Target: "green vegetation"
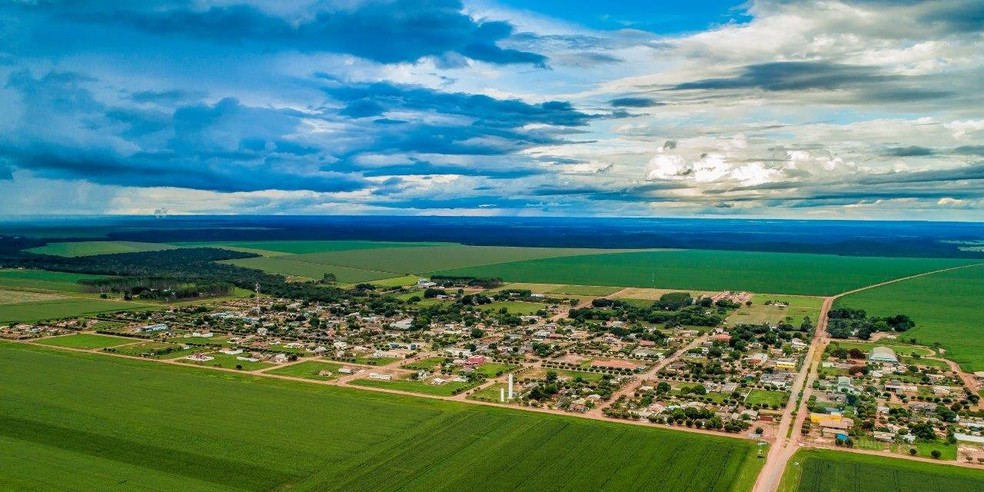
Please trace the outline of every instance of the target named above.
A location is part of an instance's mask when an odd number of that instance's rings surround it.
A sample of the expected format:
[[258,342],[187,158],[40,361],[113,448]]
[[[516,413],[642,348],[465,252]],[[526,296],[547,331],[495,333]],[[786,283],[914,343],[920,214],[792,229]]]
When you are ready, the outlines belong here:
[[485,311],[490,311],[499,312],[504,308],[508,313],[518,315],[531,315],[537,313],[538,311],[546,309],[547,305],[540,303],[535,303],[516,301],[497,301],[480,307]]
[[43,339],[36,341],[35,343],[52,346],[82,349],[92,349],[112,347],[136,342],[138,340],[103,335],[83,333],[74,334]]
[[788,398],[788,394],[784,392],[752,389],[749,393],[745,401],[746,405],[754,405],[781,406],[785,404]]
[[106,351],[116,354],[138,357],[169,359],[190,355],[196,352],[195,347],[185,349],[183,345],[164,342],[149,341],[120,347],[114,347]]
[[83,274],[24,269],[25,270],[0,270],[0,287],[23,290],[46,290],[64,292],[81,292],[82,288],[77,282],[84,279],[93,280],[103,278],[103,276]]
[[500,399],[501,391],[502,389],[506,389],[507,385],[504,383],[496,383],[474,392],[467,398],[471,399],[490,402],[501,403]]
[[328,240],[275,240],[261,241],[226,241],[204,242],[183,242],[174,244],[187,247],[228,247],[247,250],[269,251],[290,254],[302,254],[356,250],[370,250],[387,248],[410,247],[417,247],[442,244],[440,243],[420,243],[377,241],[343,240],[334,241]]
[[789,319],[789,322],[798,325],[805,317],[809,317],[814,324],[817,320],[822,303],[822,298],[816,297],[761,294],[753,297],[751,306],[743,305],[725,320],[731,326],[738,324],[775,324]]
[[196,361],[188,359],[176,359],[183,363],[223,368],[228,369],[240,369],[244,371],[251,371],[273,366],[267,362],[242,360],[238,357],[249,358],[249,354],[247,352],[237,355],[231,355],[218,352],[206,354],[214,359],[206,361]]
[[34,322],[44,320],[68,318],[107,312],[146,308],[148,305],[129,302],[104,300],[89,298],[72,298],[58,300],[13,304],[0,305],[0,322]]
[[492,265],[465,267],[437,272],[443,275],[497,277],[506,281],[613,286],[650,287],[703,290],[741,290],[755,292],[775,292],[804,295],[831,295],[891,279],[974,262],[972,260],[864,257],[850,257],[830,255],[727,251],[688,250],[687,251],[633,252],[614,254],[559,257]]
[[446,359],[445,357],[433,357],[406,364],[403,367],[408,369],[432,371],[439,369],[441,365]]
[[50,243],[44,246],[26,250],[32,253],[68,257],[140,252],[160,251],[177,248],[176,246],[160,243],[152,243],[121,241],[83,241],[79,242],[70,242]]
[[[316,380],[329,380],[339,377],[338,369],[344,366],[342,364],[322,361],[305,361],[277,368],[264,372],[271,374],[281,375]],[[319,375],[324,371],[329,371],[331,375]]]
[[[334,490],[478,490],[494,482],[497,488],[516,490],[748,490],[761,466],[751,442],[620,424],[400,396],[171,365],[92,354],[60,352],[20,344],[0,343],[0,394],[4,395],[0,420],[0,488],[38,489],[70,483],[80,489],[106,489],[124,482],[133,487],[180,490],[276,489],[283,488]],[[37,374],[43,371],[46,384],[38,385]],[[78,384],[78,374],[85,374],[85,384]]]
[[824,450],[803,449],[797,452],[790,461],[779,490],[785,492],[819,492],[853,490],[863,490],[867,492],[926,492],[953,491],[984,491],[984,471],[905,460]]
[[326,273],[334,273],[339,282],[348,283],[376,281],[412,273],[421,274],[441,269],[458,268],[552,257],[595,254],[625,250],[607,250],[568,248],[533,248],[486,246],[446,245],[427,243],[396,243],[404,246],[391,248],[384,255],[375,249],[350,249],[262,258],[253,258],[233,260],[228,263],[272,273],[318,279]]
[[348,383],[353,385],[388,389],[428,395],[443,396],[452,396],[460,391],[474,386],[474,383],[460,382],[450,382],[440,385],[432,384],[426,381],[406,380],[395,380],[355,379]]
[[395,277],[370,282],[379,287],[402,287],[415,285],[419,277],[416,275],[407,275],[405,276]]
[[47,292],[13,290],[0,289],[0,305],[9,304],[16,304],[64,299],[65,297],[61,295]]
[[480,365],[476,368],[476,372],[483,375],[487,378],[493,378],[515,369],[519,366],[508,364],[491,362],[487,362]]
[[981,332],[981,300],[984,295],[984,266],[975,266],[912,279],[864,291],[838,299],[837,306],[863,309],[874,316],[888,316],[900,313],[908,315],[915,323],[916,327],[898,336],[907,339],[915,338],[921,344],[940,343],[946,350],[946,357],[959,363],[965,371],[984,371],[984,339]]
[[546,292],[550,294],[574,295],[589,296],[607,296],[619,291],[619,287],[580,285],[566,285]]

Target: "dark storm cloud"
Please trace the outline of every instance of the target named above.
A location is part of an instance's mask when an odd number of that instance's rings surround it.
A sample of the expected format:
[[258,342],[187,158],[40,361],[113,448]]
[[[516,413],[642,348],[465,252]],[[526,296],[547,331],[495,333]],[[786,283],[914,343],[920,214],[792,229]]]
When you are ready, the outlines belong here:
[[113,2],[69,3],[39,2],[31,6],[24,4],[22,8],[42,11],[57,17],[82,23],[130,27],[150,34],[169,37],[182,36],[249,49],[345,53],[385,63],[414,61],[427,56],[443,56],[452,52],[472,59],[498,64],[529,64],[545,67],[546,57],[536,53],[500,48],[497,43],[513,34],[513,26],[507,22],[474,20],[462,12],[463,6],[458,0],[433,0],[426,2],[406,0],[347,3],[337,6],[326,4],[315,10],[286,17],[273,15],[250,5],[212,6],[203,10],[190,2],[169,2],[163,6],[137,2]]
[[610,103],[612,107],[621,108],[644,108],[664,105],[664,103],[649,98],[639,97],[625,97],[621,98],[612,99]]
[[918,146],[909,146],[907,147],[895,147],[886,150],[883,155],[893,157],[907,157],[930,156],[934,155],[935,151],[929,148]]
[[824,61],[798,61],[794,62],[774,62],[744,66],[734,77],[704,79],[675,85],[671,90],[737,90],[756,89],[768,92],[825,92],[847,90],[857,91],[856,99],[869,102],[916,101],[942,98],[952,95],[949,91],[909,86],[914,78],[886,74],[876,67],[843,64]]

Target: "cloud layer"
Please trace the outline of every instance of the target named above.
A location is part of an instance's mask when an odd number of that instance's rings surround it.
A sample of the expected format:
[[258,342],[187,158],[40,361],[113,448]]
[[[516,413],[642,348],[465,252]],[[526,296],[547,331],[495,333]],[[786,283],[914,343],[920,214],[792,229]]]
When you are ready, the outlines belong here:
[[778,217],[984,219],[984,104],[980,97],[984,75],[984,6],[977,0],[904,1],[855,0],[796,2],[761,0],[719,8],[703,28],[672,29],[656,8],[651,22],[598,22],[575,5],[536,12],[536,5],[450,0],[163,0],[155,2],[14,1],[0,6],[0,207],[0,214],[145,213],[161,207],[183,213],[428,213],[610,215],[726,215]]

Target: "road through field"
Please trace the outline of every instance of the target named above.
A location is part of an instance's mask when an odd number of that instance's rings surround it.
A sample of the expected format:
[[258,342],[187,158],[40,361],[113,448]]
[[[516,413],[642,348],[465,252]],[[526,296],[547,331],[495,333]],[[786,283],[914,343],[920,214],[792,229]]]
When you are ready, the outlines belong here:
[[776,438],[767,456],[766,462],[755,484],[754,492],[773,492],[778,490],[782,476],[790,459],[798,448],[801,437],[800,429],[809,413],[807,403],[812,393],[812,387],[817,375],[824,348],[828,340],[826,330],[829,312],[835,300],[841,297],[866,290],[933,274],[982,265],[978,263],[925,272],[874,284],[838,294],[824,299],[816,327],[814,337],[802,367],[796,378],[792,391],[792,395],[800,395],[799,398],[790,398],[784,411]]

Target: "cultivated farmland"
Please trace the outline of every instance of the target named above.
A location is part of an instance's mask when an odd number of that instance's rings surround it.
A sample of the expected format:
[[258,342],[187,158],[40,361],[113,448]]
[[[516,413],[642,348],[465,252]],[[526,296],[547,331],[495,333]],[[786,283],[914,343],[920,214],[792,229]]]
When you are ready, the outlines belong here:
[[169,244],[120,241],[82,241],[80,242],[70,242],[50,243],[44,246],[30,249],[29,252],[40,254],[69,257],[87,256],[109,254],[144,252],[167,250],[177,248]]
[[144,308],[148,305],[131,302],[116,301],[87,298],[71,298],[56,300],[15,304],[8,304],[0,305],[0,322],[30,322],[53,319],[68,318],[107,312]]
[[804,317],[809,317],[812,322],[816,324],[823,299],[816,297],[771,295],[764,294],[754,296],[751,300],[752,306],[743,306],[734,312],[726,321],[728,325],[743,324],[760,324],[764,323],[775,324],[790,318],[790,323],[799,326]]
[[979,492],[984,491],[984,471],[873,456],[822,450],[801,450],[793,456],[783,478],[780,490],[784,492],[828,492],[852,490],[863,490],[867,492],[935,492],[948,491]]
[[36,343],[53,346],[82,349],[93,349],[111,347],[134,343],[133,339],[124,338],[94,334],[82,333],[49,338],[37,341]]
[[828,255],[699,250],[686,251],[632,252],[616,254],[571,256],[444,270],[435,273],[446,275],[499,277],[507,281],[638,287],[653,287],[696,290],[768,292],[804,295],[830,295],[900,277],[975,262],[971,260],[905,258],[848,257]]
[[296,488],[303,490],[472,490],[494,488],[505,490],[748,490],[761,465],[752,442],[550,415],[536,415],[509,409],[486,407],[228,373],[91,354],[60,352],[35,346],[0,342],[0,394],[4,395],[0,421],[0,488],[34,489],[72,484],[79,489],[106,489],[125,482],[130,487],[207,490]]
[[82,279],[94,279],[105,278],[101,276],[38,270],[0,270],[0,286],[20,290],[46,290],[64,292],[81,292],[81,287],[77,282]]
[[984,266],[975,266],[921,277],[853,294],[838,300],[837,305],[863,309],[873,316],[889,316],[902,313],[909,315],[916,324],[915,328],[904,333],[904,339],[916,338],[919,343],[928,345],[938,341],[946,350],[946,357],[959,363],[966,371],[984,371],[984,310],[981,305],[984,294]]
[[272,241],[230,241],[173,243],[178,246],[188,247],[227,247],[245,250],[254,250],[276,252],[286,254],[305,254],[334,251],[363,250],[405,247],[416,247],[437,245],[442,243],[418,243],[375,241],[341,240],[337,241],[301,240],[290,240]]

